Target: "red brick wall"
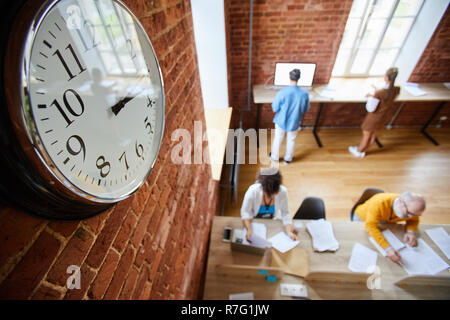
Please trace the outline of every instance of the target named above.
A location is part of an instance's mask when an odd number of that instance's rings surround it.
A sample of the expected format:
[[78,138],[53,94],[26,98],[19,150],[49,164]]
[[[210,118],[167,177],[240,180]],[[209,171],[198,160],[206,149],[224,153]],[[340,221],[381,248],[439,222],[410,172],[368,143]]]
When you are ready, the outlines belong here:
[[[325,83],[329,81],[350,9],[353,1],[349,0],[336,1],[331,0],[254,0],[253,13],[252,84],[272,83],[275,62],[283,62],[301,61],[318,63],[314,83]],[[231,88],[230,105],[239,110],[247,108],[248,55],[249,35],[249,1],[225,0],[229,8],[226,14],[229,21],[230,45],[228,52],[228,63],[231,67],[231,76],[229,84]],[[417,82],[450,81],[450,69],[445,67],[449,65],[450,51],[448,47],[450,34],[449,27],[450,16],[447,11],[410,79]],[[338,104],[325,107],[321,119],[320,126],[360,126],[365,114],[363,105]],[[423,125],[433,112],[435,104],[407,104],[394,124],[404,126]],[[262,104],[260,123],[260,128],[274,128],[272,122],[274,115],[269,104]],[[244,112],[243,123],[244,128],[256,126],[256,106],[252,103],[250,113]],[[318,104],[313,104],[310,111],[306,114],[303,125],[312,126],[318,110]],[[237,127],[239,123],[240,112],[233,112],[232,126]],[[450,107],[446,106],[439,115],[448,115]],[[448,127],[450,122],[446,120],[441,124]],[[435,124],[440,117],[436,117]]]
[[[90,219],[74,222],[53,222],[34,217],[7,206],[0,206],[0,299],[196,299],[202,291],[201,282],[204,269],[210,228],[217,205],[218,185],[211,180],[209,165],[174,165],[169,156],[174,143],[170,139],[172,131],[177,128],[187,128],[192,134],[195,120],[205,122],[193,33],[191,9],[189,0],[144,1],[140,0],[127,1],[148,32],[159,59],[165,84],[166,104],[166,128],[161,150],[155,166],[147,181],[135,195],[119,203],[108,211]],[[69,265],[81,266],[81,289],[67,290],[66,281],[70,274],[65,273]]]
[[450,8],[447,9],[442,19],[429,42],[426,48],[414,70],[409,79],[412,82],[450,82]]
[[[253,8],[252,84],[264,83],[273,75],[275,62],[291,62],[296,61],[317,63],[317,68],[314,83],[327,83],[329,80],[351,6],[353,0],[344,0],[340,1],[328,0],[255,0]],[[235,108],[247,108],[248,51],[249,39],[249,1],[227,0],[229,4],[229,17],[231,33],[231,47],[228,54],[228,62],[231,66],[231,105]],[[239,112],[234,112],[235,117],[239,117]],[[251,120],[255,117],[245,117]],[[274,81],[269,79],[269,83]],[[252,121],[248,125],[252,125]]]

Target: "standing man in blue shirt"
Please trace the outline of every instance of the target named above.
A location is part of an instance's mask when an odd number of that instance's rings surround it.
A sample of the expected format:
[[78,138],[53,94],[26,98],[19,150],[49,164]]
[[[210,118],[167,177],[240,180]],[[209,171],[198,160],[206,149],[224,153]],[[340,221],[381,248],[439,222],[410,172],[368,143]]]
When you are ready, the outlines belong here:
[[277,93],[272,104],[272,109],[276,114],[273,121],[275,124],[275,135],[273,142],[270,156],[272,161],[278,162],[279,158],[279,149],[284,137],[286,131],[286,150],[284,158],[285,164],[292,162],[296,135],[300,127],[300,125],[304,114],[309,110],[310,106],[309,96],[308,92],[300,88],[297,83],[300,78],[301,74],[299,69],[294,69],[289,73],[290,81],[290,85]]

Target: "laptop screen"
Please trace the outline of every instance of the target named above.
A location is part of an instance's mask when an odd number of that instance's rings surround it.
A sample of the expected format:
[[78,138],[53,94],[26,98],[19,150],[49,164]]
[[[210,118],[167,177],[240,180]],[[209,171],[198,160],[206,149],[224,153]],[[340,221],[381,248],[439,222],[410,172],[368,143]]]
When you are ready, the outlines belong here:
[[301,73],[300,78],[298,82],[298,86],[307,87],[312,86],[313,81],[316,67],[315,63],[284,63],[278,62],[275,66],[274,85],[290,85],[289,72],[295,69],[299,69]]

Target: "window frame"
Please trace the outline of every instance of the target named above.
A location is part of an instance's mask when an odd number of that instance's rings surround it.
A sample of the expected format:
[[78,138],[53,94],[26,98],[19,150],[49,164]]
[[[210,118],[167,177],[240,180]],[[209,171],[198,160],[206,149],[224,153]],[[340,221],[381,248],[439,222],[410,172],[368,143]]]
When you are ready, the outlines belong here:
[[[387,20],[375,47],[368,50],[373,50],[373,53],[367,66],[365,71],[362,73],[351,73],[351,69],[360,48],[360,44],[363,39],[375,7],[374,5],[377,0],[370,0],[366,2],[361,20],[357,29],[356,37],[353,40],[351,48],[347,48],[343,50],[350,50],[350,54],[345,66],[344,70],[341,74],[337,75],[332,74],[332,77],[350,78],[373,77],[379,77],[384,74],[370,74],[370,71],[376,58],[387,31],[394,17],[394,14],[401,0],[395,0],[390,12],[386,19]],[[392,64],[394,65],[399,56],[404,45],[409,36],[414,25],[424,5],[425,0],[422,0],[415,15],[398,16],[401,18],[413,18],[411,24],[402,41],[401,45],[394,47],[390,47],[382,48],[382,50],[389,49],[397,49],[397,52]],[[339,55],[339,51],[342,49],[340,44],[336,58]],[[347,24],[350,17],[350,15],[347,20]]]

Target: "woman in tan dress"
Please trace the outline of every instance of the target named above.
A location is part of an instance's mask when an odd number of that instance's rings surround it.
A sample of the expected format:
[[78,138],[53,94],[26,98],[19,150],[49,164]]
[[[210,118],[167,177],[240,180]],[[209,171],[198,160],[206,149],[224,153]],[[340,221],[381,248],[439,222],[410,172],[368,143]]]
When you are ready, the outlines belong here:
[[388,69],[384,77],[386,84],[384,88],[375,91],[374,95],[368,94],[367,97],[373,97],[379,100],[377,108],[372,112],[368,112],[361,126],[363,136],[359,146],[350,146],[348,151],[356,157],[364,157],[367,149],[375,142],[376,136],[376,132],[383,128],[386,123],[386,118],[389,112],[388,111],[393,107],[395,98],[397,97],[400,91],[400,87],[394,86],[395,79],[398,73],[398,69],[393,67]]

